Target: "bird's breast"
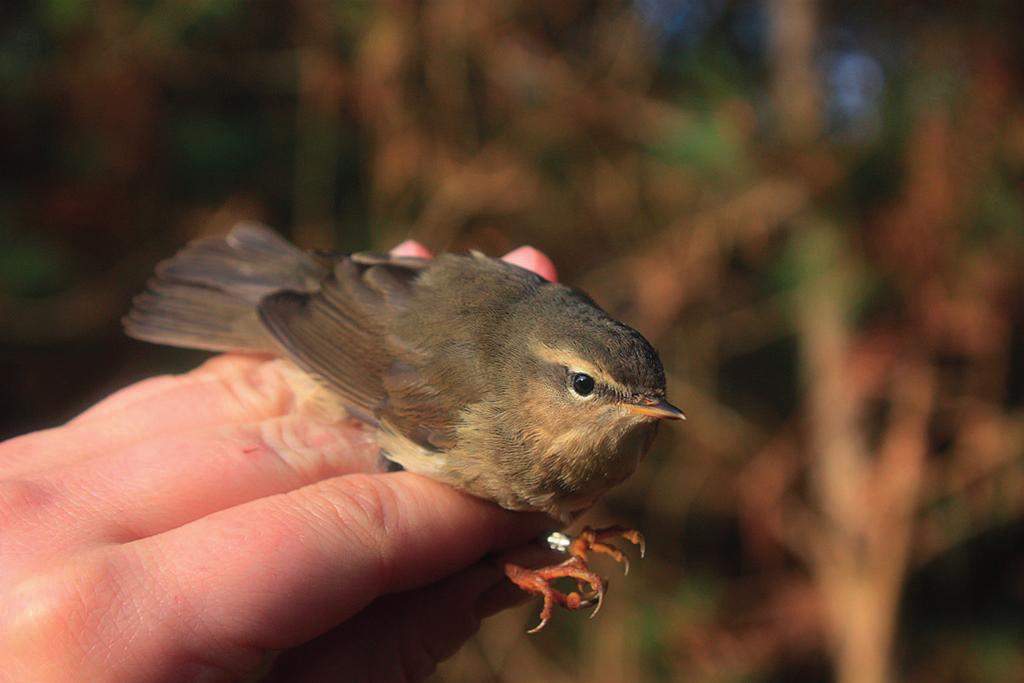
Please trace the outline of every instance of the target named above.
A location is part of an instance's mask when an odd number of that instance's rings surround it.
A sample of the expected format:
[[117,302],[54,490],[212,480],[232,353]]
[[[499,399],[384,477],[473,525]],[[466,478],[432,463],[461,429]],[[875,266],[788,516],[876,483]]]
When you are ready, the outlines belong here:
[[554,476],[544,478],[548,481],[554,481],[557,492],[554,497],[557,507],[563,511],[574,512],[590,507],[608,490],[621,483],[632,474],[649,448],[657,427],[655,423],[640,423],[623,430],[610,430],[603,438],[592,429],[586,434],[577,434],[575,438],[559,439],[541,460]]

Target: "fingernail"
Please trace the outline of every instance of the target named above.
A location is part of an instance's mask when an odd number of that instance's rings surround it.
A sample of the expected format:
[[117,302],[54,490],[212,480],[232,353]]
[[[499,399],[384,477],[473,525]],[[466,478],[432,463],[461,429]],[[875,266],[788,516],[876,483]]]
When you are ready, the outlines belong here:
[[402,256],[426,258],[431,258],[432,254],[427,248],[420,243],[411,239],[409,239],[402,242],[391,250],[390,253],[395,256]]
[[522,246],[510,252],[503,257],[504,261],[532,271],[552,282],[557,281],[557,271],[550,258],[532,246]]

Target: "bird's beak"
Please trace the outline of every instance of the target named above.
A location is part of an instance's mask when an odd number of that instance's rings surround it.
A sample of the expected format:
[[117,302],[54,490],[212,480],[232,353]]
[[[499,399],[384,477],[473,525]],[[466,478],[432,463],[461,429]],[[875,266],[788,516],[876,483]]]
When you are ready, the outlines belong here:
[[625,407],[632,413],[660,419],[668,419],[685,420],[686,416],[680,409],[663,400],[652,400],[637,404],[626,404]]

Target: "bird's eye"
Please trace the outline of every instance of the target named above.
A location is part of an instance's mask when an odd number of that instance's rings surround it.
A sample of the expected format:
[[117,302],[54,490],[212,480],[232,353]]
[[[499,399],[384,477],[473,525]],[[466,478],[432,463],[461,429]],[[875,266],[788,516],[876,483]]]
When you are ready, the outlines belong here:
[[580,396],[588,396],[594,391],[595,385],[595,381],[591,376],[584,373],[574,373],[571,378],[571,385],[574,392]]

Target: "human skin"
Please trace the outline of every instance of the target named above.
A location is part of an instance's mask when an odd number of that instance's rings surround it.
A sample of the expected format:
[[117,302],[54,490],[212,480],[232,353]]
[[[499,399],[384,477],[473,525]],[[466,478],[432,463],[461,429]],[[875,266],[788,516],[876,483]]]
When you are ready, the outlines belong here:
[[[410,472],[380,473],[379,456],[363,429],[352,423],[325,424],[298,412],[283,360],[257,356],[223,355],[184,375],[149,378],[114,394],[64,425],[0,443],[0,681],[230,681],[262,671],[270,679],[420,681],[477,629],[480,619],[517,601],[490,553],[524,543],[552,523],[541,516],[507,511]],[[555,280],[550,260],[526,246],[504,258]],[[394,250],[403,255],[429,255],[422,246],[407,241]]]

